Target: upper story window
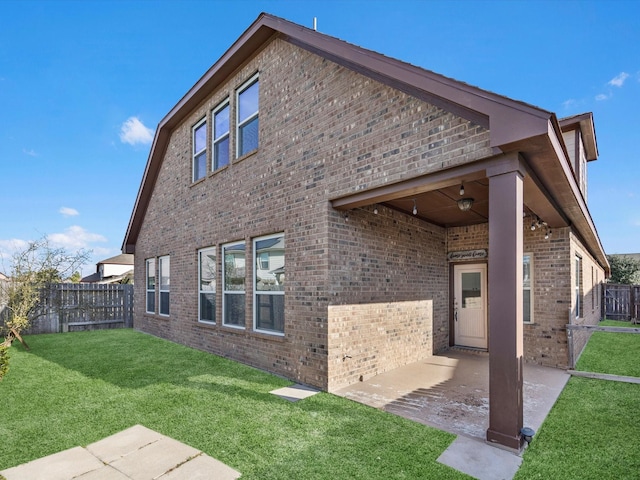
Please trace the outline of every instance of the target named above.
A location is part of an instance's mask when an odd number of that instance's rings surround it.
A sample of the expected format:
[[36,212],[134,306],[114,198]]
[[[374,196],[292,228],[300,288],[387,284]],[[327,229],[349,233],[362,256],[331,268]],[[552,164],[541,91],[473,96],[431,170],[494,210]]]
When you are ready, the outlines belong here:
[[199,321],[206,322],[215,323],[215,314],[216,306],[215,302],[216,292],[216,247],[199,250]]
[[146,313],[155,313],[155,303],[156,275],[155,258],[146,259]]
[[170,312],[170,256],[164,256],[159,258],[159,267],[160,287],[159,285],[160,302],[159,311],[160,315],[164,315],[168,316]]
[[207,162],[207,156],[206,152],[207,142],[207,136],[206,119],[203,119],[193,127],[192,131],[193,157],[192,161],[193,167],[193,180],[194,182],[202,178],[206,175],[207,170],[206,166]]
[[240,157],[258,148],[259,118],[259,80],[258,75],[256,75],[238,89],[237,96],[237,130],[236,134],[237,152],[237,157]]
[[229,155],[230,112],[229,101],[227,99],[213,111],[213,154],[212,169],[216,170],[229,164]]

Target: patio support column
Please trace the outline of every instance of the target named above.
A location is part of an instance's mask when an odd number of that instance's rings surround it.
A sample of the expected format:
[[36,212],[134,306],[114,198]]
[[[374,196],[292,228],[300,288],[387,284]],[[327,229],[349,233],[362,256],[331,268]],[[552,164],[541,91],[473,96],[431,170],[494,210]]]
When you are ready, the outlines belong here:
[[505,155],[504,160],[487,170],[489,181],[489,234],[488,287],[489,309],[489,426],[486,436],[488,442],[495,443],[511,449],[520,450],[523,444],[520,432],[523,426],[523,287],[522,269],[523,255],[523,185],[524,169],[518,154]]

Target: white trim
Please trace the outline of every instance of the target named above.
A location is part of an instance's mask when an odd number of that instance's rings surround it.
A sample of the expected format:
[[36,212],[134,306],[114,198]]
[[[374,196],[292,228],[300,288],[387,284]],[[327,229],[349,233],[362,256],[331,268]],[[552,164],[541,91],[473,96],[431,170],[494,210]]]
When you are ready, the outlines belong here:
[[[208,130],[206,125],[207,121],[207,117],[205,116],[193,126],[191,131],[192,153],[192,182],[195,182],[205,177],[207,173],[206,157],[208,138]],[[195,151],[196,144],[195,139],[196,130],[200,128],[204,123],[205,129],[205,141],[204,148],[198,151]],[[203,153],[205,154],[205,165],[204,174],[202,177],[196,178],[196,158]]]
[[[212,129],[211,127],[212,135],[212,152],[211,171],[215,171],[222,167],[216,167],[217,159],[215,155],[216,149],[215,150],[216,144],[222,142],[225,138],[230,140],[230,133],[232,122],[229,97],[228,97],[212,110]],[[225,108],[229,108],[228,128],[226,132],[222,134],[220,138],[217,138],[215,129],[216,125],[215,118],[218,113]],[[231,146],[229,142],[228,160],[231,161]]]
[[[529,285],[530,313],[529,311],[530,321],[524,321],[524,310],[523,313],[523,323],[529,325],[535,323],[534,314],[534,282],[535,278],[534,267],[534,257],[533,253],[529,252],[525,252],[523,255],[523,264],[524,262],[524,257],[529,257],[529,270],[530,274]],[[524,306],[524,279],[523,277],[523,308]]]
[[235,142],[236,146],[235,150],[237,158],[241,157],[240,150],[240,128],[249,123],[254,119],[259,116],[259,101],[258,104],[258,109],[241,122],[240,121],[240,95],[255,83],[259,81],[259,71],[239,87],[236,91],[235,99],[236,103],[235,120]]
[[[237,241],[222,245],[221,250],[221,265],[222,263],[221,272],[222,306],[222,319],[221,324],[227,327],[239,329],[246,329],[246,276],[247,274],[246,241]],[[245,248],[244,249],[245,275],[244,273],[245,282],[243,291],[231,290],[226,290],[225,285],[226,285],[225,278],[226,273],[225,250],[231,247],[241,245]],[[239,295],[240,294],[245,295],[245,316],[243,325],[238,325],[226,323],[226,304],[225,299],[227,294]]]
[[252,261],[253,303],[253,330],[257,332],[278,336],[284,336],[284,317],[283,320],[283,331],[281,332],[273,330],[263,329],[257,328],[257,295],[263,295],[284,296],[285,292],[283,291],[262,291],[258,292],[256,279],[257,277],[257,261],[258,261],[256,244],[261,241],[282,237],[284,243],[285,239],[284,231],[280,233],[274,234],[254,238],[252,241]]
[[[159,288],[158,289],[158,314],[162,316],[169,317],[171,309],[170,308],[170,255],[165,255],[158,257],[158,279],[157,283]],[[163,258],[167,260],[169,267],[169,288],[165,289],[162,288],[162,262]],[[169,313],[161,313],[162,297],[162,293],[169,293],[169,302],[168,306],[169,310]]]
[[[215,301],[217,290],[217,249],[214,245],[210,247],[206,247],[198,250],[198,323],[216,324],[215,315]],[[214,252],[214,268],[213,291],[209,290],[202,290],[202,255],[210,251]],[[201,318],[202,308],[201,300],[203,292],[205,294],[214,294],[214,309],[213,314],[214,320],[205,320]]]
[[[156,258],[149,258],[145,260],[145,313],[156,314],[156,305],[157,299],[156,297],[157,285]],[[153,268],[154,288],[149,290],[149,263],[153,261]],[[150,291],[154,293],[153,311],[148,310],[148,301],[147,297]]]

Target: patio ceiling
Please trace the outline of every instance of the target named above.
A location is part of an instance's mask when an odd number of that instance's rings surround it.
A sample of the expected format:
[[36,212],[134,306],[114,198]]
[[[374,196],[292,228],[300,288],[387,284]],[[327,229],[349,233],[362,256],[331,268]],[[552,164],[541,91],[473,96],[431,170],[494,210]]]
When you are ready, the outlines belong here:
[[[461,166],[419,177],[400,183],[386,186],[333,201],[333,206],[341,210],[379,204],[413,216],[414,202],[417,210],[415,216],[423,220],[445,227],[463,226],[484,223],[489,219],[488,203],[489,191],[489,180],[486,175],[486,170],[502,162],[502,155],[494,158]],[[552,229],[568,226],[569,222],[549,197],[534,172],[529,170],[524,179],[524,212],[528,215],[536,215],[547,223]],[[462,198],[474,198],[471,210],[463,211],[458,207],[457,201]],[[460,186],[464,185],[464,195],[460,195]]]

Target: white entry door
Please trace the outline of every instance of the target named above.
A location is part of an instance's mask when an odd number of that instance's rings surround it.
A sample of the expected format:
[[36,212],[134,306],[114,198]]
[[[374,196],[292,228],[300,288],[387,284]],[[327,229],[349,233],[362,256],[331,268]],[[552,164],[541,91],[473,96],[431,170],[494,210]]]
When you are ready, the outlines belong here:
[[455,339],[455,345],[487,349],[487,311],[486,264],[470,264],[468,265],[454,265],[454,292],[453,307]]

